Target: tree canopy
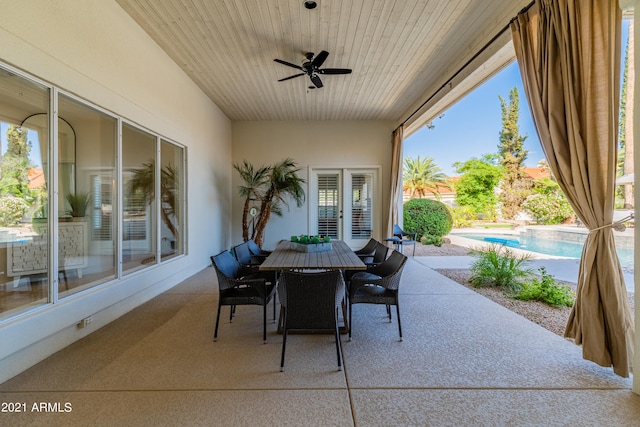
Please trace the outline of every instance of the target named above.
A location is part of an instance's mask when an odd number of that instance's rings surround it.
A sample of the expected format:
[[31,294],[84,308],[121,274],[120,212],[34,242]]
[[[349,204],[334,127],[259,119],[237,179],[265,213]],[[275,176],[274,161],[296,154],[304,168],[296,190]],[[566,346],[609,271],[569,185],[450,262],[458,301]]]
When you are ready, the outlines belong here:
[[245,198],[242,223],[244,241],[249,240],[249,222],[247,214],[252,201],[259,203],[259,210],[251,238],[260,246],[262,246],[265,228],[272,214],[281,215],[283,206],[288,206],[288,199],[292,199],[298,207],[302,206],[306,197],[302,184],[306,181],[296,175],[300,170],[292,158],[286,158],[272,165],[255,168],[245,160],[242,164],[233,165],[243,179],[243,185],[239,186],[239,194]]
[[529,194],[532,186],[531,180],[524,171],[524,165],[528,152],[524,147],[525,136],[521,136],[519,132],[519,97],[517,87],[510,90],[508,102],[500,96],[502,116],[502,128],[499,135],[498,152],[498,157],[504,173],[501,185],[500,201],[502,202],[502,216],[508,219],[513,219],[521,209],[521,205]]
[[28,175],[29,168],[31,167],[29,156],[31,148],[31,144],[27,140],[27,130],[18,126],[10,125],[7,130],[6,134],[7,138],[7,149],[1,160],[0,195],[7,196],[13,196],[25,199],[29,203],[33,197],[28,187],[29,180]]
[[492,217],[496,214],[495,209],[497,198],[494,190],[502,178],[503,174],[503,167],[497,163],[496,155],[486,154],[481,158],[473,158],[464,162],[457,162],[454,164],[457,173],[462,174],[456,184],[456,203],[460,206],[466,206],[470,207],[475,215],[486,215]]

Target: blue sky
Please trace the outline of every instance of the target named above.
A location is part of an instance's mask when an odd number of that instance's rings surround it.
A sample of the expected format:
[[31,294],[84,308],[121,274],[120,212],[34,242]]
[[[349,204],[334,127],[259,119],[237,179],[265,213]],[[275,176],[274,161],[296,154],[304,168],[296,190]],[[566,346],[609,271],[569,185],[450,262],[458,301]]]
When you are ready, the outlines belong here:
[[[517,87],[520,100],[519,106],[520,110],[519,126],[520,136],[526,136],[525,147],[528,151],[528,156],[525,162],[527,166],[535,167],[544,156],[531,116],[524,92],[522,81],[517,63],[515,61],[446,111],[443,117],[433,120],[434,129],[422,128],[405,139],[404,146],[404,157],[432,157],[437,165],[449,176],[457,175],[452,163],[469,160],[474,157],[478,158],[485,154],[498,152],[499,133],[502,127],[500,96],[509,101],[509,92],[513,87]],[[626,34],[628,30],[628,21],[623,20],[622,59],[624,61],[624,49],[626,45]]]
[[[33,167],[42,167],[42,163],[39,146],[38,136],[37,132],[29,130],[28,133],[27,140],[32,143],[32,147],[30,153],[30,157]],[[9,123],[4,122],[0,122],[0,143],[2,150],[2,156],[6,152],[8,143],[7,138],[7,132],[9,127]]]
[[497,153],[500,132],[502,128],[500,96],[509,101],[509,92],[514,86],[518,88],[520,103],[519,129],[522,136],[526,136],[525,147],[529,152],[526,162],[527,166],[535,166],[544,157],[524,95],[524,91],[517,63],[514,62],[450,108],[441,118],[437,118],[433,121],[434,129],[422,128],[405,139],[404,150],[404,157],[432,157],[440,168],[449,176],[456,175],[453,162],[464,161],[490,153]]

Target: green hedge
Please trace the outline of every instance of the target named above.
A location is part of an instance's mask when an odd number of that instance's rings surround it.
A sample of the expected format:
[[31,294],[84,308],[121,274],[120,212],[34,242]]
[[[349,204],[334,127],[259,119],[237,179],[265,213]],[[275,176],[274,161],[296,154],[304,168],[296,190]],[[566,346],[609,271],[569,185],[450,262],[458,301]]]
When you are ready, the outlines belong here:
[[405,203],[403,208],[404,214],[404,231],[417,233],[417,239],[422,241],[426,244],[434,244],[438,245],[442,243],[442,237],[446,235],[451,231],[453,224],[453,220],[452,215],[448,207],[443,203],[435,200],[427,199],[412,199]]

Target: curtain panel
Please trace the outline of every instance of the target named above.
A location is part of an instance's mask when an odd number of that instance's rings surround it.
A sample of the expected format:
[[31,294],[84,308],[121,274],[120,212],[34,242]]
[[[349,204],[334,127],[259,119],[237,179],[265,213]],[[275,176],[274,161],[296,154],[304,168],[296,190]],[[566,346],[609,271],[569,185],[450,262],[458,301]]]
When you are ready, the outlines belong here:
[[612,366],[616,374],[628,378],[632,361],[634,327],[621,267],[615,249],[612,225],[614,208],[620,77],[621,12],[616,1],[606,0],[537,0],[535,7],[519,15],[511,24],[512,36],[528,102],[549,167],[579,218],[589,230],[580,261],[576,300],[568,321],[565,336],[574,339],[576,344],[582,345],[583,357],[604,366]]
[[398,205],[400,198],[402,195],[402,164],[403,142],[404,125],[400,125],[392,134],[392,157],[390,183],[390,195],[388,221],[385,233],[385,236],[393,236],[393,224],[399,224],[399,214]]

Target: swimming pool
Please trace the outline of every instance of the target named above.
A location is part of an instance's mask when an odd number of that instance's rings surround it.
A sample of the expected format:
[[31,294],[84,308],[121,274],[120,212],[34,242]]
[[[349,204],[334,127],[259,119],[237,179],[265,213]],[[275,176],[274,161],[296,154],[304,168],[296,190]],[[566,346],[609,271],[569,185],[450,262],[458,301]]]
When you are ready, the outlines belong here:
[[[543,239],[527,236],[511,234],[495,234],[473,233],[454,233],[458,236],[480,241],[491,242],[543,254],[576,258],[580,258],[583,247],[583,243],[570,242],[557,240]],[[617,248],[616,249],[622,267],[634,268],[634,251],[631,249]]]

